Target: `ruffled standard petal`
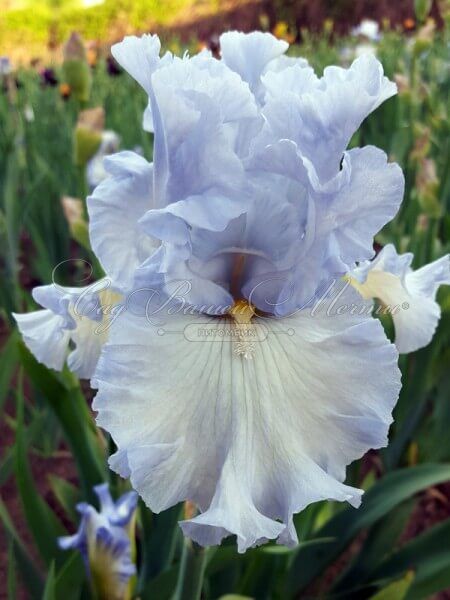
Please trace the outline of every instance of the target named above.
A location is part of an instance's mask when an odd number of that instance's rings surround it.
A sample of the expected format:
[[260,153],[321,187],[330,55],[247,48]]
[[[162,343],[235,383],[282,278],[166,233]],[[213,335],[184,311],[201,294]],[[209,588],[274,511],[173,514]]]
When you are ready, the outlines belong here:
[[261,78],[266,68],[271,62],[285,53],[289,46],[287,42],[279,40],[269,33],[255,32],[248,34],[236,31],[232,31],[221,34],[220,39],[221,55],[222,59],[229,68],[239,74],[243,80],[248,83],[253,93],[262,101],[263,88],[261,82]]
[[[255,117],[257,113],[257,106],[247,82],[242,80],[237,74],[224,63],[216,59],[209,54],[203,52],[191,58],[185,56],[183,59],[175,58],[171,64],[163,65],[168,68],[161,68],[153,79],[153,85],[155,92],[163,87],[176,94],[183,92],[195,91],[206,95],[219,105],[223,114],[223,122],[230,123],[244,119]],[[163,105],[160,110],[164,110]]]
[[159,107],[154,94],[152,80],[152,75],[162,65],[166,65],[172,63],[172,56],[167,53],[161,60],[159,56],[160,50],[160,41],[157,35],[145,35],[139,38],[135,36],[128,36],[121,42],[114,45],[111,49],[112,54],[119,64],[125,68],[136,81],[142,86],[149,96],[149,105],[144,115],[144,124],[145,128],[155,133],[153,153],[156,172],[153,184],[153,191],[159,197],[160,189],[164,184],[167,168],[167,148],[165,143],[164,132]]
[[320,224],[324,231],[332,232],[332,242],[339,250],[339,259],[347,265],[373,257],[373,238],[396,214],[403,198],[404,188],[404,176],[399,166],[395,163],[388,163],[386,153],[372,146],[350,150],[345,154],[343,170],[348,169],[348,180],[336,193],[329,196],[326,192],[321,194],[322,212]]
[[105,168],[110,176],[101,183],[87,200],[91,245],[106,273],[124,290],[128,290],[132,284],[135,268],[145,260],[154,250],[157,243],[142,232],[138,224],[139,219],[153,206],[153,167],[142,157],[132,152],[125,151],[105,159]]
[[377,298],[383,305],[385,311],[391,313],[395,329],[395,343],[400,353],[406,353],[413,352],[429,344],[437,327],[441,313],[440,306],[435,300],[436,293],[440,285],[450,284],[450,255],[445,256],[415,271],[410,268],[413,256],[409,253],[398,255],[393,245],[389,244],[383,248],[375,260],[361,265],[351,273],[354,287],[359,291],[364,298]]
[[[160,113],[162,130],[159,136],[161,144],[161,157],[165,152],[166,157],[159,167],[155,153],[155,176],[159,180],[155,189],[158,208],[193,195],[203,194],[213,187],[217,191],[233,192],[241,187],[243,180],[243,168],[233,146],[229,127],[234,120],[246,119],[256,115],[256,107],[247,85],[229,70],[222,74],[214,72],[214,76],[193,62],[176,61],[168,67],[160,70],[153,77],[155,100],[158,104]],[[223,97],[232,93],[241,107],[240,113],[232,113],[223,106]]]
[[298,208],[303,235],[295,241],[298,259],[292,270],[282,275],[286,279],[276,314],[285,315],[313,300],[318,292],[333,278],[345,275],[357,262],[372,258],[374,236],[396,215],[402,199],[404,190],[404,178],[400,167],[394,163],[388,163],[385,152],[371,146],[353,149],[345,153],[342,168],[338,175],[325,184],[321,184],[299,153],[294,142],[284,140],[267,148],[259,155],[253,157],[248,166],[254,172],[271,170],[290,179],[297,180],[299,185],[291,201]]
[[278,70],[269,70],[262,78],[262,82],[266,93],[265,97],[266,101],[289,97],[290,94],[297,96],[313,91],[319,82],[319,79],[312,68],[306,61],[296,61],[284,69]]
[[[314,167],[320,182],[326,182],[338,173],[342,155],[352,136],[365,118],[383,102],[396,93],[396,85],[388,80],[383,74],[382,66],[374,56],[365,55],[355,60],[349,69],[337,67],[327,67],[322,78],[315,80],[308,69],[297,69],[300,80],[296,85],[294,74],[289,68],[278,74],[269,74],[266,83],[269,87],[271,97],[263,110],[266,121],[260,142],[262,146],[288,138],[296,143],[302,156],[308,159]],[[289,92],[284,94],[285,84]],[[268,85],[273,79],[274,85]],[[279,89],[278,98],[275,89]]]
[[[238,103],[244,107],[240,117],[247,120],[256,109],[248,87],[238,76],[223,66],[211,68],[212,78],[205,77],[205,65],[199,66],[196,61],[175,61],[171,66],[158,71],[153,78],[154,94],[160,106],[160,114],[163,127],[167,158],[165,169],[158,170],[158,204],[140,219],[141,230],[167,244],[164,248],[143,262],[136,272],[135,285],[147,287],[153,284],[155,276],[161,275],[162,282],[179,277],[181,270],[189,276],[189,268],[183,269],[182,262],[189,258],[192,251],[190,244],[191,230],[195,228],[205,228],[211,231],[223,231],[230,222],[246,211],[244,168],[230,140],[228,127],[236,117],[222,107],[223,96],[234,90],[235,99],[242,98]],[[195,277],[197,286],[192,295],[199,299],[200,279]],[[208,289],[213,292],[220,291],[215,285],[208,285]],[[217,296],[215,294],[205,301],[213,303]],[[167,267],[172,264],[172,273]]]
[[[157,272],[164,276],[164,288],[167,293],[179,282],[183,281],[191,287],[184,298],[185,302],[200,307],[216,305],[219,310],[205,310],[209,314],[223,314],[223,308],[233,305],[232,297],[252,297],[252,302],[261,310],[273,313],[273,304],[267,303],[268,287],[271,298],[275,298],[274,284],[281,286],[283,282],[276,271],[285,271],[297,262],[296,244],[301,238],[298,211],[284,196],[289,194],[283,189],[296,184],[284,181],[273,191],[264,179],[250,180],[238,203],[228,198],[209,196],[205,198],[195,197],[170,205],[162,211],[149,211],[141,221],[142,226],[150,234],[164,241],[165,257],[155,262],[151,260],[137,270],[135,283],[137,287],[144,287],[153,281]],[[270,222],[270,229],[265,228]]]
[[149,93],[151,89],[151,75],[159,67],[161,44],[158,36],[145,34],[141,37],[131,36],[126,36],[122,42],[115,44],[111,47],[111,52],[116,61]]
[[[188,498],[198,504],[203,514],[182,524],[184,532],[203,545],[217,544],[226,535],[237,534],[239,552],[272,537],[291,546],[297,541],[291,517],[311,502],[329,498],[359,504],[362,491],[343,485],[346,465],[370,449],[385,446],[392,412],[400,386],[400,375],[396,365],[397,351],[386,339],[380,323],[368,314],[328,314],[325,310],[313,315],[307,310],[281,320],[255,317],[250,327],[243,329],[230,319],[209,318],[202,315],[166,315],[165,323],[156,330],[147,327],[144,319],[128,314],[115,324],[100,359],[94,382],[99,389],[94,402],[98,424],[111,433],[121,453],[126,453],[132,484],[152,510],[158,512]],[[359,296],[346,290],[340,298],[341,305],[359,304]]]
[[[193,227],[215,232],[223,231],[231,221],[241,215],[246,209],[242,202],[234,201],[219,195],[215,196],[211,193],[206,198],[202,196],[194,196],[171,204],[164,209],[148,211],[139,222],[142,229],[155,238],[177,244],[183,245],[191,241],[190,233]],[[205,203],[209,204],[205,211]]]

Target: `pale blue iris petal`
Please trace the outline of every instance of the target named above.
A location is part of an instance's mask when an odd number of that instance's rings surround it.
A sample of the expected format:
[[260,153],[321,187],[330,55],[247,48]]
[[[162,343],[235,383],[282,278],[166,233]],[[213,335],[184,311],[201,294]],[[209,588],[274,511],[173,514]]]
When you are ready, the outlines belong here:
[[[230,221],[246,211],[245,203],[237,200],[210,193],[206,196],[192,196],[184,200],[173,203],[164,209],[149,211],[141,218],[140,224],[145,232],[158,239],[179,244],[184,244],[190,241],[190,232],[194,227],[208,230],[213,232],[222,231],[226,228]],[[207,203],[207,210],[204,209]]]
[[23,314],[13,313],[24,342],[27,347],[37,360],[50,368],[57,370],[62,370],[67,356],[70,339],[70,332],[65,329],[65,321],[61,316],[54,314],[50,309],[46,309]]
[[395,248],[392,244],[387,244],[372,261],[365,261],[360,263],[352,272],[352,276],[362,283],[366,280],[368,272],[375,268],[387,272],[397,275],[403,282],[406,275],[411,269],[411,265],[414,258],[412,253],[398,254]]
[[434,299],[438,290],[441,285],[450,285],[450,255],[447,254],[439,259],[412,272],[406,274],[405,281],[406,287],[416,293],[422,294]]
[[35,287],[32,291],[33,299],[42,306],[50,310],[55,314],[60,316],[63,320],[65,329],[73,329],[76,325],[75,321],[69,311],[69,307],[72,300],[69,288],[62,287],[55,284]]
[[269,70],[262,78],[262,82],[264,86],[266,94],[265,96],[266,102],[270,99],[279,99],[289,97],[289,94],[300,95],[314,90],[317,85],[319,80],[313,69],[308,65],[306,61],[302,62],[295,61],[295,63],[282,70]]
[[166,110],[160,102],[161,98],[159,94],[165,89],[177,94],[190,91],[204,94],[215,101],[220,108],[223,116],[223,122],[227,123],[257,116],[257,106],[248,84],[239,77],[239,75],[209,54],[200,53],[192,58],[175,59],[167,68],[160,68],[152,78],[153,88],[161,110]]
[[126,37],[122,42],[114,45],[111,50],[116,59],[142,86],[149,96],[150,105],[145,118],[145,123],[155,132],[155,136],[153,152],[155,173],[154,172],[153,191],[154,195],[157,199],[162,195],[167,175],[167,162],[168,158],[166,142],[158,104],[155,97],[152,82],[153,73],[158,70],[161,65],[166,65],[172,62],[172,55],[166,55],[161,61],[159,56],[160,50],[160,42],[157,36],[144,35],[140,38],[133,36]]
[[[306,79],[297,88],[293,87],[291,69],[283,70],[280,75],[274,74],[268,75],[269,81],[273,79],[279,84],[280,95],[269,100],[263,111],[267,121],[263,139],[266,144],[269,136],[273,142],[283,139],[290,139],[296,142],[302,155],[309,159],[314,166],[319,178],[323,182],[335,176],[338,171],[342,155],[352,136],[364,119],[383,102],[396,93],[396,86],[383,75],[382,66],[374,56],[365,55],[355,60],[349,69],[334,67],[325,69],[324,76],[314,84],[314,80],[307,69],[299,69],[299,73]],[[280,91],[284,89],[282,80],[283,74],[286,79],[286,85],[293,90],[284,95]],[[276,86],[271,87],[272,96]]]
[[[236,190],[243,183],[243,170],[241,162],[228,141],[219,104],[204,93],[186,92],[177,97],[177,102],[169,101],[169,95],[162,111],[168,156],[167,171],[160,193],[164,195],[164,202],[159,201],[157,207],[163,207],[170,203],[207,190],[212,187],[219,190]],[[169,90],[163,90],[166,95]]]
[[[176,278],[180,276],[179,259],[186,243],[190,249],[184,274],[194,287],[200,285],[205,293],[208,289],[194,274],[200,275],[202,279],[206,277],[236,295],[251,294],[252,288],[262,283],[266,287],[265,279],[271,279],[276,268],[283,271],[297,263],[298,255],[296,247],[301,241],[301,231],[298,207],[282,199],[289,182],[280,181],[276,191],[269,187],[270,182],[263,179],[252,182],[247,190],[249,198],[242,209],[242,204],[218,198],[191,198],[186,201],[170,205],[163,211],[150,211],[142,221],[143,227],[152,235],[171,243],[165,245],[166,255],[166,272],[168,277]],[[201,305],[208,304],[213,298],[201,297],[200,290],[196,289],[190,295],[201,299]],[[265,311],[269,308],[266,304],[258,307]],[[139,284],[145,283],[145,279],[139,277]],[[210,210],[203,210],[206,201]],[[240,276],[233,276],[237,268]],[[151,259],[150,264],[156,263]]]
[[295,143],[288,140],[282,140],[257,153],[248,162],[248,167],[257,173],[258,169],[276,172],[299,182],[296,192],[291,200],[297,208],[301,234],[294,242],[298,259],[286,279],[286,283],[281,292],[276,313],[280,315],[288,314],[297,308],[306,305],[316,297],[330,279],[342,276],[358,262],[373,257],[373,237],[396,213],[403,197],[404,181],[399,165],[387,163],[387,157],[382,151],[370,146],[345,153],[342,168],[332,180],[322,183],[318,180],[310,163],[301,156]]
[[269,33],[255,32],[249,34],[233,31],[224,33],[220,37],[221,55],[222,59],[228,67],[239,74],[249,85],[252,91],[261,102],[263,99],[264,91],[261,81],[261,77],[270,62],[285,53],[289,46],[287,42],[279,40]]
[[395,216],[402,200],[404,191],[404,178],[400,167],[394,163],[388,163],[386,153],[372,146],[350,150],[345,156],[348,161],[349,177],[347,184],[334,194],[324,194],[320,196],[321,217],[319,226],[325,232],[331,232],[338,246],[340,259],[348,266],[373,256],[373,238],[378,231]]
[[[104,315],[99,296],[100,291],[110,289],[111,282],[105,278],[89,286],[81,287],[65,287],[55,284],[33,288],[32,296],[46,309],[24,314],[14,314],[20,331],[27,346],[38,361],[53,369],[62,370],[66,360],[71,371],[82,378],[91,378],[106,337],[101,332],[101,322]],[[75,348],[69,353],[69,343],[74,342]]]
[[92,247],[105,271],[121,289],[126,290],[132,285],[134,270],[154,249],[155,243],[138,228],[138,219],[153,206],[152,177],[152,166],[142,157],[129,151],[125,151],[105,159],[105,169],[111,175],[101,183],[87,200],[90,223],[90,236]]
[[160,59],[159,56],[161,48],[160,40],[157,35],[143,35],[142,37],[130,36],[125,37],[122,42],[115,44],[111,47],[111,53],[117,61],[144,89],[148,94],[151,89],[151,77],[153,72],[158,68]]
[[[118,451],[111,455],[108,460],[108,463],[111,469],[122,477],[127,479],[131,473],[129,466],[127,457],[126,452],[122,450],[118,450]],[[91,381],[91,384],[94,388],[94,385]]]
[[289,67],[296,65],[302,67],[308,67],[309,65],[307,59],[301,57],[289,56],[282,54],[276,58],[272,59],[267,65],[263,73],[274,72],[278,72],[284,70]]
[[[98,424],[110,432],[119,449],[126,454],[133,485],[152,509],[158,512],[188,498],[198,504],[203,514],[182,525],[185,534],[204,545],[217,544],[226,535],[237,534],[240,552],[275,536],[281,544],[296,544],[292,515],[312,502],[329,498],[359,504],[362,491],[343,485],[346,465],[366,452],[368,448],[385,446],[393,407],[400,387],[400,374],[396,365],[398,357],[394,347],[387,341],[380,323],[367,312],[356,314],[349,311],[330,317],[324,305],[315,315],[306,310],[281,320],[255,317],[255,326],[268,333],[255,346],[252,361],[237,357],[229,340],[219,339],[194,343],[187,332],[218,331],[229,322],[203,315],[171,315],[162,331],[145,324],[140,317],[127,313],[124,320],[115,323],[94,377],[99,390],[94,402]],[[359,302],[357,293],[344,288],[339,306]],[[124,393],[127,398],[127,428],[122,425]],[[173,419],[174,406],[183,419]],[[317,436],[318,426],[324,435]]]
[[102,331],[102,327],[95,321],[90,320],[89,318],[84,317],[78,320],[76,329],[71,332],[71,340],[76,347],[69,353],[67,360],[67,364],[70,370],[80,378],[85,379],[90,379],[94,372],[104,343],[106,339],[106,335]]

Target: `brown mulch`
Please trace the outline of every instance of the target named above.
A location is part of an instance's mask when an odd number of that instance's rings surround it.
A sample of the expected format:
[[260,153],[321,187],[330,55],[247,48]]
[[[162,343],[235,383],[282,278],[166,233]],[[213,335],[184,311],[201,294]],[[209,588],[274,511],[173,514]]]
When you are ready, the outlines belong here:
[[[67,519],[52,492],[48,477],[52,475],[62,478],[77,486],[76,470],[73,457],[66,449],[62,448],[52,456],[42,456],[30,450],[28,454],[34,480],[41,496],[52,508],[63,524],[67,525]],[[27,547],[37,567],[44,573],[44,567],[35,548],[32,536],[25,521],[20,498],[13,472],[8,479],[2,486],[0,491],[2,500],[5,504],[12,522],[20,537]],[[6,537],[3,528],[0,523],[0,600],[7,599],[8,550]],[[8,449],[14,445],[14,433],[3,418],[0,422],[0,463]],[[28,595],[19,582],[17,586],[16,600],[28,600]],[[14,418],[14,412],[12,408],[12,402],[7,402],[6,413]]]

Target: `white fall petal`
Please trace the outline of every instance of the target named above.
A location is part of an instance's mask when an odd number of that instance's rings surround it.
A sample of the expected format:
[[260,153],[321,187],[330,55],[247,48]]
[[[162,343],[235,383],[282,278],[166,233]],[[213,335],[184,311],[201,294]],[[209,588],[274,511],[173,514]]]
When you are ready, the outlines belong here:
[[434,334],[440,318],[441,310],[435,299],[439,285],[450,284],[450,255],[444,256],[437,260],[414,271],[410,267],[414,256],[410,253],[399,255],[392,244],[387,244],[372,262],[366,262],[353,271],[352,276],[356,279],[355,286],[364,298],[376,298],[386,307],[392,315],[395,331],[395,343],[400,354],[413,352],[429,344]]
[[[92,383],[99,388],[94,404],[98,424],[110,432],[119,449],[109,464],[125,475],[129,475],[133,486],[155,513],[186,499],[196,502],[202,514],[180,524],[185,534],[202,545],[216,545],[225,536],[236,534],[240,553],[271,538],[289,546],[298,542],[292,516],[315,500],[332,499],[359,505],[362,491],[345,485],[345,466],[371,449],[386,445],[391,413],[401,387],[395,347],[388,342],[379,322],[369,315],[331,314],[304,310],[283,319],[254,317],[245,341],[240,338],[234,320],[203,315],[171,315],[156,331],[141,317],[127,313],[113,325],[109,341],[104,348]],[[339,304],[349,306],[359,298],[356,293],[346,291]],[[247,347],[249,358],[244,358],[241,344]]]

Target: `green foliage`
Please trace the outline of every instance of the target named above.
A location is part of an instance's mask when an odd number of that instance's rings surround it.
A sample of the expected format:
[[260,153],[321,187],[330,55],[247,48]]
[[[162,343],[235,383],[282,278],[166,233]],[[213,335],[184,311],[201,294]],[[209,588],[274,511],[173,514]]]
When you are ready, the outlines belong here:
[[[77,31],[86,39],[97,39],[114,41],[115,37],[123,35],[123,31],[152,29],[157,25],[167,25],[175,22],[183,15],[189,15],[196,5],[195,0],[137,0],[107,0],[96,6],[86,8],[79,2],[71,2],[56,0],[46,2],[30,0],[31,7],[20,8],[7,11],[0,16],[0,39],[4,40],[5,46],[11,48],[25,42],[29,47],[38,48],[51,41],[61,43],[68,38],[72,31]],[[204,0],[201,11],[217,12],[217,0]]]
[[86,61],[77,59],[66,59],[63,64],[63,71],[65,80],[68,84],[75,98],[76,98],[81,102],[86,102],[89,100],[91,84],[91,75],[89,66]]
[[[125,484],[107,469],[105,458],[114,445],[96,428],[86,392],[69,372],[55,373],[37,363],[20,341],[10,316],[11,310],[33,310],[30,287],[51,280],[54,267],[59,264],[58,282],[77,286],[86,275],[86,260],[97,268],[85,232],[69,228],[60,203],[64,195],[84,198],[85,184],[75,164],[74,132],[80,105],[74,96],[64,101],[56,87],[41,87],[37,73],[27,69],[17,73],[21,86],[12,97],[0,91],[0,234],[2,253],[0,264],[0,307],[5,326],[0,356],[0,406],[6,411],[5,427],[14,430],[15,443],[0,459],[0,485],[14,479],[22,509],[22,518],[36,546],[31,550],[4,499],[0,501],[0,520],[8,545],[7,588],[12,599],[22,585],[30,598],[86,599],[90,597],[81,555],[59,552],[55,537],[76,527],[79,517],[74,506],[80,501],[94,502],[91,486],[107,479],[118,496]],[[142,599],[182,597],[179,585],[186,573],[204,573],[201,596],[206,600],[223,599],[291,600],[304,597],[420,600],[450,586],[449,518],[406,541],[404,533],[425,492],[450,480],[450,378],[448,372],[449,350],[450,292],[443,290],[438,296],[444,313],[432,344],[419,352],[401,358],[403,388],[395,413],[388,448],[377,454],[377,470],[361,460],[348,469],[348,483],[366,489],[361,509],[356,510],[331,502],[312,505],[295,518],[300,544],[293,551],[270,544],[238,556],[233,539],[203,553],[183,541],[177,524],[183,507],[177,506],[156,516],[140,502],[137,522],[138,594]],[[352,145],[376,144],[402,165],[406,179],[405,198],[399,216],[376,237],[381,245],[392,241],[401,252],[414,251],[416,268],[450,251],[450,155],[448,31],[438,32],[424,50],[395,32],[386,32],[376,49],[389,77],[401,74],[399,94],[370,116],[352,141]],[[101,61],[92,71],[92,87],[88,106],[104,106],[107,126],[120,134],[122,149],[140,146],[150,160],[153,140],[140,127],[147,97],[126,74],[110,77]],[[82,11],[76,6],[58,9],[68,16],[57,35],[77,27],[88,37],[102,34],[124,10],[131,21],[147,22],[149,2],[107,2],[97,11]],[[307,56],[319,71],[328,64],[348,61],[356,42],[347,40],[332,41],[327,32],[318,36],[305,33],[303,44],[292,48],[291,53]],[[40,5],[33,11],[11,11],[3,20],[13,32],[29,26],[39,38],[51,18],[49,8]],[[75,467],[71,476],[48,470],[46,497],[33,469],[36,458],[66,456],[70,451]],[[152,2],[151,19],[164,21],[162,3]],[[180,10],[187,2],[173,0],[170,6]],[[63,81],[62,70],[57,67],[57,76]],[[35,119],[26,117],[32,107]]]

